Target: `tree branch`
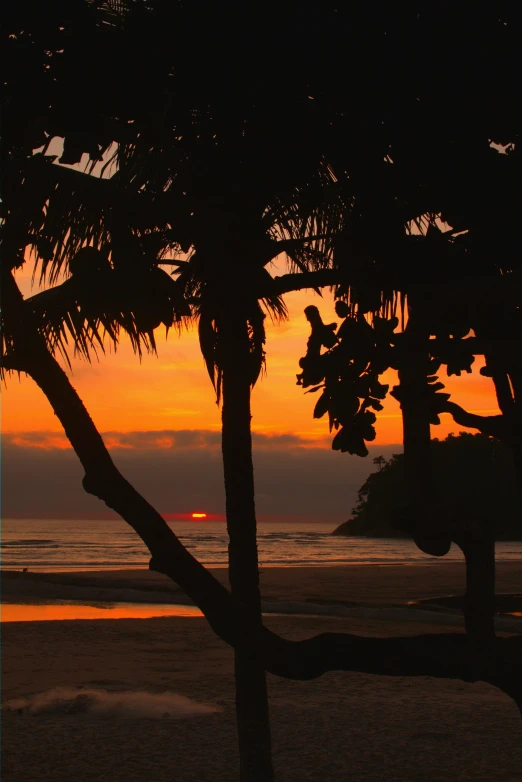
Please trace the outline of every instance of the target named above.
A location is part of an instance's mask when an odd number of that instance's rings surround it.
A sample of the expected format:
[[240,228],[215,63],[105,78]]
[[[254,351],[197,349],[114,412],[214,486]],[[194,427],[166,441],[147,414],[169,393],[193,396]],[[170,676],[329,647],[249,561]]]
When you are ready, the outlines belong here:
[[466,410],[454,402],[446,401],[438,408],[438,412],[445,412],[451,414],[456,423],[465,427],[478,429],[483,434],[495,437],[502,440],[507,440],[509,434],[507,425],[503,415],[489,416],[483,416],[471,413]]
[[306,680],[315,678],[329,671],[340,670],[391,676],[426,676],[455,679],[469,682],[483,680],[500,687],[503,679],[512,677],[520,682],[521,674],[522,636],[497,639],[492,670],[481,673],[482,679],[473,673],[469,660],[469,642],[464,634],[426,634],[408,637],[375,638],[338,633],[326,633],[298,642],[286,640],[264,629],[261,646],[267,670],[287,678]]
[[334,269],[324,269],[324,270],[305,272],[307,273],[290,273],[273,278],[273,281],[267,287],[266,293],[261,290],[259,294],[260,298],[271,295],[281,295],[289,292],[312,288],[330,287],[348,282],[353,279],[353,275],[350,276],[347,272]]

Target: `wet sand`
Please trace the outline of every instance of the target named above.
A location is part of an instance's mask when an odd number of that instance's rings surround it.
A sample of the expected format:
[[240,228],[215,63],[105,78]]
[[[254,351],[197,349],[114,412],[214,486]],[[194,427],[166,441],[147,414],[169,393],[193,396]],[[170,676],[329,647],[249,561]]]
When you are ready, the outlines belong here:
[[[425,564],[391,565],[353,565],[322,567],[273,567],[260,569],[261,596],[268,602],[300,602],[352,604],[372,606],[404,605],[411,601],[463,593],[465,586],[464,562],[447,562],[432,559]],[[2,592],[4,601],[33,601],[55,599],[144,602],[162,602],[191,603],[181,589],[166,576],[144,569],[138,570],[86,571],[52,573],[9,571],[2,571]],[[522,593],[522,562],[498,562],[497,569],[497,593]],[[210,568],[216,578],[228,586],[227,570],[223,568]]]

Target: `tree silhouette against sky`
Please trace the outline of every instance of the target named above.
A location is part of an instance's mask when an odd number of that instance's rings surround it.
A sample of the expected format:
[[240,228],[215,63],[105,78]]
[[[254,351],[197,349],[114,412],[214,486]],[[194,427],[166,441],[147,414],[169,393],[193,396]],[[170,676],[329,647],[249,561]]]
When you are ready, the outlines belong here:
[[[492,6],[470,15],[456,8],[451,27],[442,12],[422,4],[413,9],[383,9],[380,18],[362,4],[342,10],[328,2],[308,16],[295,3],[266,5],[252,29],[245,7],[150,2],[91,4],[78,1],[47,6],[19,3],[7,8],[8,61],[7,118],[3,155],[6,165],[3,279],[3,369],[28,372],[47,395],[86,471],[84,486],[130,522],[152,552],[151,566],[175,579],[202,609],[215,630],[237,649],[238,705],[243,779],[272,779],[264,670],[296,678],[312,678],[335,668],[405,675],[471,676],[462,638],[450,636],[369,640],[335,633],[293,644],[265,630],[260,618],[249,411],[250,390],[263,362],[263,299],[279,314],[283,312],[277,296],[294,289],[334,285],[355,295],[354,300],[391,308],[411,282],[418,283],[419,250],[405,243],[404,227],[425,214],[442,214],[453,182],[463,176],[462,159],[480,165],[485,139],[514,144],[518,130],[506,109],[517,26],[516,10],[506,25]],[[187,304],[200,319],[202,348],[217,389],[222,388],[225,474],[231,553],[232,598],[181,545],[160,516],[118,473],[90,417],[52,353],[73,346],[85,354],[127,330],[137,350],[154,347],[153,327],[188,317]],[[56,284],[61,271],[72,275],[62,284],[23,302],[10,272],[22,263],[26,246],[35,247],[40,269]],[[87,151],[93,171],[82,176],[32,154],[58,136],[65,139],[61,164],[76,165]],[[273,280],[264,267],[283,249],[294,264],[294,272]],[[519,638],[496,642],[505,671],[515,670]],[[491,65],[500,76],[486,96],[474,83],[484,73],[493,81]],[[110,177],[98,177],[115,144],[116,168]],[[503,687],[497,667],[472,673]],[[461,94],[438,87],[459,72]],[[459,66],[463,39],[463,35],[474,72]],[[177,272],[175,281],[158,267],[168,262]],[[429,481],[426,452],[417,469]],[[304,43],[311,36],[317,45],[313,59]],[[288,47],[288,29],[299,45]],[[485,58],[483,36],[491,43]]]

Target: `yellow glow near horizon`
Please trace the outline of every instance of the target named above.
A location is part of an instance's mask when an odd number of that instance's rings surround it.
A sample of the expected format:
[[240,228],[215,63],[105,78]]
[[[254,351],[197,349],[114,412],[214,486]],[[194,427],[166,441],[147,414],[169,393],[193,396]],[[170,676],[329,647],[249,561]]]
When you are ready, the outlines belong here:
[[207,518],[207,514],[205,513],[192,513],[192,518],[195,519],[200,519]]

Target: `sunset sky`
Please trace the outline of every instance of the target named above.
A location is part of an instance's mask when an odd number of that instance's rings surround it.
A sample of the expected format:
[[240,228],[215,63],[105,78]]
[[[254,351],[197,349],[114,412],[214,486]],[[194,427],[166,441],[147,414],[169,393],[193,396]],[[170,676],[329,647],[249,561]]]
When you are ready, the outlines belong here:
[[[163,326],[156,330],[158,355],[145,355],[140,363],[124,335],[116,354],[109,346],[107,354],[90,364],[80,359],[73,359],[72,380],[100,431],[118,433],[192,429],[220,430],[220,414],[199,347],[196,329],[170,332],[167,340]],[[310,302],[318,305],[326,323],[339,321],[334,311],[332,294],[325,290],[322,299],[313,292],[288,293],[286,300],[290,316],[287,322],[273,325],[267,317],[267,367],[253,391],[253,431],[270,435],[290,433],[328,447],[327,419],[313,420],[312,413],[315,400],[296,385],[296,374],[300,371],[298,360],[305,352],[310,329],[302,311]],[[43,432],[61,436],[61,427],[43,394],[29,378],[12,376],[3,392],[3,432],[16,435],[26,432]],[[491,414],[497,410],[491,381],[478,374],[478,360],[471,375],[464,374],[461,378],[441,378],[458,402],[472,411]],[[401,421],[398,403],[391,396],[385,400],[385,408],[378,416],[376,444],[400,443],[401,439]],[[31,269],[29,262],[17,278],[26,296],[31,293]],[[433,435],[439,437],[458,430],[445,415],[443,425],[434,428]],[[383,376],[384,382],[395,383],[394,372]],[[158,447],[167,446],[158,433]]]
[[[200,353],[196,331],[170,332],[166,341],[164,327],[157,330],[158,355],[145,355],[140,364],[125,337],[115,355],[112,351],[91,364],[79,359],[73,360],[72,381],[119,464],[128,463],[148,497],[161,497],[162,512],[223,512],[219,457],[220,412]],[[305,353],[309,327],[302,310],[310,303],[317,303],[326,323],[336,321],[331,293],[325,292],[322,299],[312,292],[300,292],[286,296],[290,317],[284,324],[272,325],[267,317],[267,370],[253,391],[253,428],[258,465],[257,477],[265,495],[277,478],[267,465],[284,464],[290,474],[295,463],[297,490],[291,504],[284,499],[285,489],[282,484],[269,502],[259,498],[260,509],[272,516],[281,513],[320,513],[320,503],[311,511],[311,499],[298,490],[299,473],[325,477],[326,473],[339,474],[341,482],[336,492],[328,488],[331,510],[340,520],[346,518],[362,480],[372,469],[371,456],[401,450],[401,419],[398,403],[389,396],[377,423],[377,438],[367,459],[331,452],[326,419],[314,420],[312,415],[315,399],[295,384],[299,358]],[[43,501],[41,492],[26,491],[37,484],[41,487],[43,473],[48,494],[55,480],[61,487],[65,461],[53,474],[50,465],[53,459],[75,461],[59,424],[43,394],[29,378],[12,376],[2,394],[4,469],[3,497],[4,515],[34,515],[58,513],[58,500]],[[491,381],[478,373],[478,361],[473,375],[448,379],[441,377],[458,402],[471,411],[487,414],[497,411]],[[197,474],[207,459],[207,474],[198,489],[185,497],[188,475],[177,486],[176,498],[168,501],[163,484],[159,486],[158,467],[162,459],[167,465],[181,459],[177,469],[187,470],[190,462]],[[96,513],[95,500],[86,497],[79,485],[74,487],[68,512],[72,514],[76,502],[86,512]],[[16,277],[25,295],[31,294],[31,266],[29,262]],[[433,428],[433,436],[440,437],[459,430],[446,415],[441,425]],[[394,384],[393,372],[383,380]],[[352,484],[346,496],[345,480]],[[273,273],[285,272],[282,264]]]

